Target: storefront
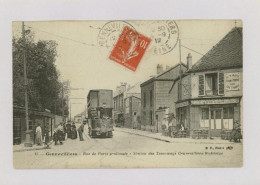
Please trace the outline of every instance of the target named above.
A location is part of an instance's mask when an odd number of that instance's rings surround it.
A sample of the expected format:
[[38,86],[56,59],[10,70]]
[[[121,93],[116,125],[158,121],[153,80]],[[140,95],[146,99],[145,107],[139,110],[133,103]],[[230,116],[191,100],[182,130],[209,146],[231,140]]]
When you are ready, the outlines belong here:
[[[29,109],[29,130],[32,130],[30,138],[31,137],[34,143],[35,135],[35,130],[39,123],[42,129],[42,136],[44,137],[47,133],[49,137],[50,139],[53,135],[54,128],[55,124],[55,115],[46,110],[45,111],[35,110]],[[20,144],[20,143],[25,141],[26,134],[25,134],[27,127],[26,129],[25,114],[25,108],[22,106],[14,105],[13,108],[13,143],[16,144]],[[48,134],[47,131],[47,127],[48,129]]]
[[232,130],[234,122],[237,122],[241,124],[240,119],[240,101],[241,97],[231,98],[223,97],[221,98],[204,99],[188,100],[180,103],[176,102],[177,112],[177,123],[184,123],[185,127],[189,130],[204,129],[209,131],[211,137],[221,137],[221,130]]

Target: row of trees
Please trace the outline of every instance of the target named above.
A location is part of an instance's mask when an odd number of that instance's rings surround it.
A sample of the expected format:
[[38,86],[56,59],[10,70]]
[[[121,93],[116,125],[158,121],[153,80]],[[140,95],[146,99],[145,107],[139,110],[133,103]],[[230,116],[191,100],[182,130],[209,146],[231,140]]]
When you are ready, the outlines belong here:
[[12,45],[13,53],[13,102],[19,105],[24,105],[24,77],[23,50],[25,47],[26,55],[27,66],[28,102],[29,108],[39,109],[43,110],[48,109],[52,112],[61,115],[62,113],[62,102],[63,100],[64,113],[68,116],[68,107],[66,103],[66,99],[64,95],[68,94],[68,88],[69,82],[64,82],[62,83],[59,79],[59,73],[57,70],[55,63],[57,55],[57,43],[52,40],[48,41],[42,40],[35,42],[32,33],[26,37],[25,41],[21,38],[17,38],[13,37]]

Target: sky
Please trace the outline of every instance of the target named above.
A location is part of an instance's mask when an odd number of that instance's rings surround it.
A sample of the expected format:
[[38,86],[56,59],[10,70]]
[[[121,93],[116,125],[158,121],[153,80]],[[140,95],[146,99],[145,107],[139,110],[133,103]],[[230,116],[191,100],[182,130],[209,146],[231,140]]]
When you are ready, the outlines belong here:
[[[58,43],[57,50],[58,55],[56,61],[56,65],[61,75],[61,81],[69,80],[71,88],[84,88],[80,90],[71,90],[70,94],[71,112],[72,117],[77,114],[82,112],[86,106],[87,102],[86,98],[90,89],[108,89],[115,90],[118,85],[122,82],[126,82],[131,85],[148,80],[151,76],[156,75],[156,68],[157,64],[163,64],[164,70],[167,66],[174,66],[180,62],[179,49],[178,43],[174,49],[165,54],[159,55],[154,54],[149,47],[151,48],[154,41],[152,40],[140,63],[135,72],[132,71],[108,59],[112,47],[108,48],[107,47],[99,46],[98,41],[99,32],[108,21],[36,21],[34,22],[25,22],[26,29],[30,29],[34,34],[35,41],[42,40],[54,40]],[[183,63],[186,63],[186,58],[189,52],[192,56],[192,63],[194,64],[216,44],[235,26],[241,27],[243,22],[232,20],[179,20],[175,21],[178,26],[181,45],[186,46],[181,48],[181,58]],[[151,32],[150,27],[155,21],[124,21],[132,26],[140,33],[148,37],[151,36]],[[13,35],[18,38],[21,34],[21,30],[22,22],[13,22]],[[164,24],[165,20],[158,23]],[[82,99],[72,99],[74,98],[84,98]],[[116,35],[120,36],[117,32]],[[192,49],[190,50],[184,47]]]

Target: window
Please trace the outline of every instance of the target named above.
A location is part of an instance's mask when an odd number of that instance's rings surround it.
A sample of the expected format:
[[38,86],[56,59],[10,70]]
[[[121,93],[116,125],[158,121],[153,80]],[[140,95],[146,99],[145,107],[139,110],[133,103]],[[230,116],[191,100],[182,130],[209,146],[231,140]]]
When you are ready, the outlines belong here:
[[209,127],[209,108],[202,108],[202,113],[200,123],[200,127]]
[[143,101],[144,105],[142,106],[146,107],[146,93],[144,93],[143,96]]
[[209,118],[209,109],[207,108],[202,108],[202,120],[208,120]]
[[154,91],[150,90],[150,106],[153,106],[153,92]]
[[232,107],[224,107],[223,110],[223,125],[224,129],[232,130],[233,128],[234,111],[234,108]]
[[216,95],[218,95],[218,73],[209,73],[211,74],[206,74],[205,77],[205,92],[207,96]]
[[234,112],[234,108],[232,107],[224,107],[223,110],[223,115],[224,113],[223,118],[226,119],[233,119]]
[[153,111],[151,109],[150,114],[150,124],[153,125]]

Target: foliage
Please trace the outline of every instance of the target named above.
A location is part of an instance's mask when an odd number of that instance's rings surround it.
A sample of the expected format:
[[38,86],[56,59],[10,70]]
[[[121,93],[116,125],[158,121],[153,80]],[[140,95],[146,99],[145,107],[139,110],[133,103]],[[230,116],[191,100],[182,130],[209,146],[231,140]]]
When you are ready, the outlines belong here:
[[[62,111],[62,88],[65,85],[59,81],[59,74],[56,67],[55,62],[57,55],[57,49],[56,51],[57,43],[51,40],[47,41],[40,40],[35,43],[33,37],[27,37],[24,42],[22,38],[13,38],[13,97],[14,103],[17,103],[19,105],[24,105],[24,58],[23,49],[25,49],[26,58],[27,66],[27,76],[28,102],[29,108],[40,109],[48,109],[52,112],[61,115]],[[64,97],[63,101],[65,109],[65,114],[68,114],[68,107],[66,104],[66,98]],[[68,93],[65,88],[64,93]]]

